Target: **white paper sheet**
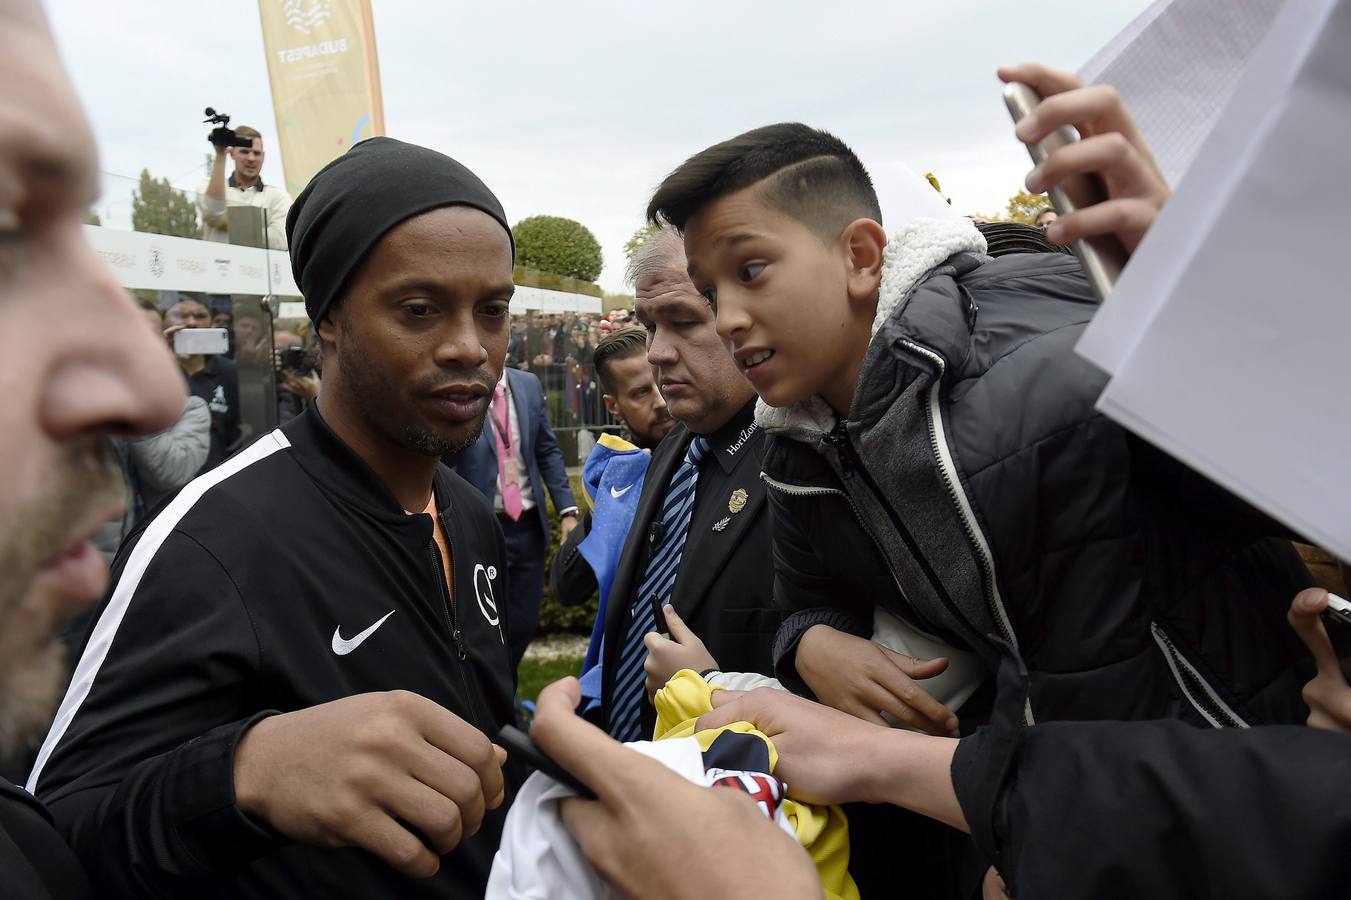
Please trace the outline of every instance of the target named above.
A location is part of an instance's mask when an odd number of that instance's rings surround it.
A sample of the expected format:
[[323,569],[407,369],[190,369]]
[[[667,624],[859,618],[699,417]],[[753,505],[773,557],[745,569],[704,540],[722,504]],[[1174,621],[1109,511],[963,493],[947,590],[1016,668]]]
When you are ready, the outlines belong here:
[[1222,114],[1202,145],[1192,168],[1177,186],[1174,195],[1122,273],[1112,293],[1078,344],[1077,351],[1108,373],[1115,373],[1187,266],[1213,220],[1227,190],[1240,176],[1245,157],[1236,150],[1249,144],[1254,128],[1272,114],[1289,88],[1312,39],[1315,23],[1326,10],[1328,0],[1290,0],[1254,53]]
[[1170,184],[1177,184],[1189,167],[1235,87],[1249,59],[1283,5],[1283,0],[1159,0],[1134,20],[1086,63],[1078,73],[1086,82],[1111,84],[1120,92]]
[[[1209,197],[1178,195],[1168,211],[1174,233],[1194,229],[1195,252],[1182,261],[1171,283],[1161,284],[1158,310],[1104,392],[1099,407],[1107,414],[1342,558],[1351,558],[1351,296],[1345,261],[1348,251],[1343,225],[1351,208],[1351,16],[1351,0],[1291,0],[1301,8],[1304,39],[1286,44],[1287,58],[1265,61],[1268,82],[1289,85],[1263,116],[1247,115],[1237,95],[1216,129],[1244,124],[1247,135],[1227,147],[1230,173]],[[1150,286],[1135,284],[1136,294]]]

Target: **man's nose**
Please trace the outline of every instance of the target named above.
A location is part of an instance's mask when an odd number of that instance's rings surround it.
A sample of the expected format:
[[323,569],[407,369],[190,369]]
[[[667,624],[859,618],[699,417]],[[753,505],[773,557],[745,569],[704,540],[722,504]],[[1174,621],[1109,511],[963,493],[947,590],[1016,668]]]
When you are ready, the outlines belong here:
[[161,432],[176,423],[183,411],[185,389],[181,374],[162,338],[145,327],[145,318],[128,293],[117,284],[77,230],[68,239],[79,243],[71,248],[75,255],[63,257],[77,261],[67,270],[67,288],[89,299],[79,305],[88,312],[86,320],[62,353],[42,389],[42,420],[44,429],[58,441],[90,434],[140,435]]

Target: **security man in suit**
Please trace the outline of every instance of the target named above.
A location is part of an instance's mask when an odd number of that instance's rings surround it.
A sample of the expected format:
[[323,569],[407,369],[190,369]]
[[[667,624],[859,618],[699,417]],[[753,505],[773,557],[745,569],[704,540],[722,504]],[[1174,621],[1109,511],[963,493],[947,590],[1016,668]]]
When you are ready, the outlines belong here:
[[548,420],[542,385],[535,374],[506,367],[496,387],[485,426],[476,443],[458,455],[443,460],[491,501],[505,536],[508,561],[508,640],[512,667],[517,667],[538,625],[550,531],[544,495],[547,490],[561,518],[561,540],[565,540],[578,522],[578,507],[569,486],[564,459]]
[[668,631],[654,609],[668,603],[718,663],[728,671],[772,673],[771,643],[781,618],[772,601],[772,569],[769,513],[759,477],[764,438],[754,421],[756,394],[716,332],[714,311],[689,281],[680,235],[665,229],[637,250],[628,271],[635,288],[637,319],[649,332],[648,353],[671,416],[679,422],[654,451],[608,600],[604,636],[602,703],[606,731],[623,741],[650,737],[654,718],[644,687],[645,637],[649,631]]

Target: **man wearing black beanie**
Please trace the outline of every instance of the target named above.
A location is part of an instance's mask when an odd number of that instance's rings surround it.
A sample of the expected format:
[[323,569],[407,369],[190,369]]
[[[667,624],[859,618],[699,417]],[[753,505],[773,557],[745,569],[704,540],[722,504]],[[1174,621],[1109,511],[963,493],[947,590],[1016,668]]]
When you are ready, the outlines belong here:
[[107,896],[195,896],[463,897],[482,895],[516,779],[490,736],[513,718],[514,675],[508,663],[504,553],[501,533],[484,499],[438,460],[476,440],[506,352],[514,248],[500,203],[472,172],[440,153],[382,137],[363,142],[322,170],[293,205],[287,224],[293,267],[324,349],[324,385],[316,405],[189,485],[124,544],[113,567],[113,587],[80,641],[76,671],[29,781]]

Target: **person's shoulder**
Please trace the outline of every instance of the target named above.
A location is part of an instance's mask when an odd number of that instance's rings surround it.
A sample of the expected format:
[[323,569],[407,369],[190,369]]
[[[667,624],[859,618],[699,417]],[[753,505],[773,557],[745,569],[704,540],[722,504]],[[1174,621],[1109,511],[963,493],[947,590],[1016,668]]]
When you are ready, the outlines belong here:
[[504,367],[509,386],[514,390],[522,389],[538,391],[542,393],[542,384],[538,376],[531,372],[522,370],[512,367]]
[[1005,294],[1021,297],[1035,296],[1042,299],[1055,299],[1095,306],[1097,302],[1078,259],[1074,256],[1058,253],[1017,253],[994,258],[959,277],[956,282],[975,295],[996,295]]

